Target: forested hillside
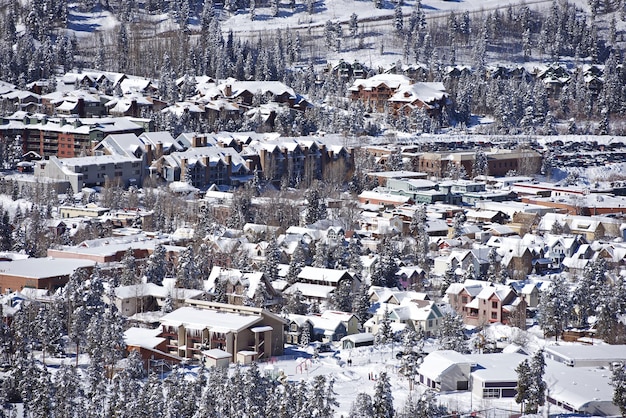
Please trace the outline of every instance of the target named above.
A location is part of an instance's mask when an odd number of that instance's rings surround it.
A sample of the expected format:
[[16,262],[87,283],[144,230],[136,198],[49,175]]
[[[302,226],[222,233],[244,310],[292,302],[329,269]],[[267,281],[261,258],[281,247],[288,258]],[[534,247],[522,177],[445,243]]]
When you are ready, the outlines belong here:
[[[56,0],[26,4],[14,1],[4,4],[1,23],[0,79],[23,87],[34,80],[49,79],[74,68],[91,68],[149,77],[159,80],[161,99],[170,102],[183,99],[171,85],[175,79],[188,75],[208,75],[217,79],[281,80],[317,104],[323,103],[347,112],[333,112],[319,106],[297,121],[284,119],[281,130],[288,134],[307,134],[316,130],[376,134],[382,124],[404,131],[420,129],[435,131],[442,126],[464,126],[473,124],[472,115],[490,115],[496,120],[487,133],[621,133],[624,127],[613,119],[623,110],[626,99],[625,76],[622,61],[624,1],[594,1],[578,5],[564,1],[522,3],[479,10],[480,3],[468,2],[453,3],[456,10],[445,11],[449,2],[401,3],[358,1],[277,2],[231,1],[223,3],[194,0],[158,1],[84,1],[72,3]],[[367,125],[361,117],[369,110],[360,108],[360,103],[343,101],[351,80],[339,79],[323,69],[343,58],[347,61],[359,60],[372,75],[392,67],[392,63],[421,66],[423,81],[443,81],[453,101],[443,119],[423,123],[389,120]],[[565,85],[556,89],[545,77],[546,64],[558,64],[569,71],[565,76],[554,66],[549,74]],[[528,75],[521,76],[514,71],[502,75],[494,64],[514,68],[524,66]],[[584,65],[598,64],[592,80]],[[469,66],[472,71],[452,71],[449,66]],[[250,126],[230,126],[234,131]]]

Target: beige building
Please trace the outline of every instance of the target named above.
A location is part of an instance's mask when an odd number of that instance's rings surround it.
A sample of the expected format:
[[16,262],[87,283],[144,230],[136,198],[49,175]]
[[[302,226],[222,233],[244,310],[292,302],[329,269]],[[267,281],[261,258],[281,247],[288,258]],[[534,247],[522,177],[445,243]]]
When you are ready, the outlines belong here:
[[186,300],[187,306],[178,309],[162,317],[161,321],[162,331],[161,336],[166,338],[167,353],[187,358],[202,358],[202,351],[214,349],[219,349],[231,353],[231,361],[235,362],[240,352],[256,352],[256,359],[262,359],[283,354],[284,344],[284,329],[288,322],[284,319],[263,309],[195,300]]

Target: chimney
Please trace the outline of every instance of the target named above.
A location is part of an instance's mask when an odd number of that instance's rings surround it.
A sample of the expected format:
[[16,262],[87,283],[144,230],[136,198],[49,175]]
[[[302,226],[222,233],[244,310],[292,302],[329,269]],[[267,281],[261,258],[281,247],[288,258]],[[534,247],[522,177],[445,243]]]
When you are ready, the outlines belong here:
[[224,95],[227,97],[230,97],[232,94],[232,85],[230,84],[226,84],[224,91]]
[[251,159],[246,159],[245,164],[246,162],[246,166],[249,171],[253,171],[253,160]]
[[163,145],[161,141],[159,141],[158,143],[157,141],[156,147],[155,158],[159,158],[163,156]]
[[154,156],[152,148],[152,144],[147,143],[145,146],[146,164],[149,165],[154,161]]
[[187,165],[188,165],[188,161],[187,158],[181,158],[180,165],[180,181],[185,181]]
[[232,156],[229,154],[228,153],[225,157],[227,168],[226,166],[227,172],[227,182],[230,183],[230,181],[232,174]]

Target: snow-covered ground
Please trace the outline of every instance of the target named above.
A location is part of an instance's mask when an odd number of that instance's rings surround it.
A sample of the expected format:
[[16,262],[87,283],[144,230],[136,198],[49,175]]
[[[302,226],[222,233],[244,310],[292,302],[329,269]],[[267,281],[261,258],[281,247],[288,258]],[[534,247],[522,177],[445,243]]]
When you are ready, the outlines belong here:
[[[398,372],[400,361],[395,357],[402,347],[401,343],[379,347],[372,346],[341,350],[338,342],[333,346],[337,351],[330,353],[321,353],[318,359],[312,359],[313,347],[309,346],[305,349],[290,345],[286,346],[286,355],[269,362],[259,363],[260,372],[276,378],[282,373],[291,381],[311,380],[316,376],[321,375],[334,380],[334,389],[339,406],[334,409],[336,418],[347,416],[358,393],[362,392],[374,396],[376,378],[382,372],[386,372],[389,378],[396,410],[401,410],[409,396],[416,397],[424,392],[425,387],[416,384],[411,392],[407,378]],[[485,416],[496,418],[503,418],[519,411],[519,405],[512,399],[491,399],[481,400],[466,391],[438,393],[437,401],[452,411],[467,413],[474,411],[483,411]],[[515,340],[520,331],[504,325],[495,324],[485,329],[485,337],[491,340]],[[523,334],[526,345],[528,351],[533,352],[545,346],[555,344],[553,340],[544,340],[538,327],[534,327]],[[62,363],[74,365],[76,360],[71,354],[65,358],[46,357],[46,363],[53,374]],[[558,416],[565,411],[551,404],[545,412],[549,412],[549,416]],[[185,366],[187,370],[186,374],[190,379],[197,375],[199,366]],[[424,348],[426,352],[438,349],[434,340],[427,340]],[[79,358],[79,365],[86,368],[90,358],[83,353]],[[352,359],[352,365],[348,366],[347,359]],[[559,344],[574,344],[559,341]],[[41,354],[35,357],[41,361]]]

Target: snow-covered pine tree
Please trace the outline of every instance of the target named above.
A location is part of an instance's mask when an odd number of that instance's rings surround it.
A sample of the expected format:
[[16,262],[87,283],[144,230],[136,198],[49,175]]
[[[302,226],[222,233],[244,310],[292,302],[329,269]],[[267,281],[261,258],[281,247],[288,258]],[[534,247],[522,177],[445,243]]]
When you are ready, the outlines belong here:
[[132,285],[137,283],[136,277],[137,271],[137,266],[136,261],[133,250],[129,247],[126,251],[121,261],[122,265],[122,269],[120,277],[120,285],[125,286]]
[[515,370],[517,374],[517,384],[516,391],[517,391],[515,399],[516,403],[520,404],[521,412],[525,412],[525,407],[529,400],[530,396],[530,388],[532,384],[532,374],[530,365],[530,361],[528,359],[524,359],[523,361],[519,363]]
[[626,416],[626,371],[625,367],[623,363],[620,363],[613,366],[613,369],[611,379],[611,383],[614,389],[612,398],[613,402],[620,410],[622,416]]
[[344,312],[350,312],[352,307],[353,296],[352,291],[352,284],[350,280],[341,280],[338,285],[331,295],[330,305],[331,309],[332,309]]
[[293,253],[290,261],[286,279],[290,284],[295,284],[298,280],[298,276],[305,265],[305,256],[302,242],[298,244],[296,248]]
[[418,334],[412,329],[407,327],[403,330],[402,341],[403,345],[402,352],[402,356],[400,362],[400,372],[407,377],[409,381],[409,390],[413,389],[414,380],[417,373],[418,368],[421,363],[421,359],[419,354],[422,350],[423,346],[423,338],[419,339]]
[[327,210],[322,198],[319,183],[315,182],[313,186],[307,191],[306,195],[306,199],[307,203],[306,210],[305,223],[308,225],[312,224],[320,220],[327,218]]
[[391,418],[394,416],[393,397],[391,389],[391,385],[387,373],[383,371],[379,375],[375,385],[373,400],[373,404],[374,416],[378,418]]
[[146,279],[148,283],[153,283],[158,285],[162,285],[163,280],[166,275],[166,256],[167,252],[165,246],[162,244],[157,244],[155,247],[153,252],[148,258],[147,264],[145,272]]
[[472,169],[472,177],[480,176],[484,175],[488,175],[488,161],[487,157],[485,153],[482,149],[478,149],[475,153],[474,158]]
[[441,349],[446,350],[453,350],[462,353],[466,353],[469,351],[464,330],[464,324],[462,318],[455,313],[447,313],[442,316],[441,325],[438,331],[438,336]]
[[542,292],[539,303],[538,310],[538,321],[540,326],[543,330],[545,336],[554,335],[556,341],[562,332],[571,316],[572,306],[570,291],[563,278],[558,275],[552,282],[550,287],[546,290]]
[[176,287],[180,288],[195,289],[201,290],[203,287],[203,278],[199,277],[199,272],[196,266],[194,252],[192,245],[188,245],[179,255],[176,277]]
[[355,12],[350,15],[349,26],[349,33],[351,37],[355,37],[357,35],[358,31],[358,16]]
[[529,388],[529,396],[527,400],[525,413],[533,414],[538,412],[538,408],[544,404],[545,400],[546,384],[543,379],[545,372],[545,360],[543,350],[539,349],[533,356],[530,362],[531,384]]
[[431,390],[427,390],[415,398],[414,399],[415,394],[411,393],[404,406],[403,410],[396,415],[399,418],[435,418],[449,415],[445,407],[438,404],[435,393]]
[[374,411],[373,406],[372,397],[365,393],[361,392],[357,394],[356,398],[353,402],[349,413],[348,418],[367,418],[374,417]]
[[389,312],[388,307],[385,307],[384,313],[380,320],[379,324],[378,329],[375,335],[375,345],[384,345],[393,341],[393,331],[391,325],[391,321],[390,317],[391,313]]
[[583,327],[587,326],[589,316],[594,315],[597,304],[600,299],[600,294],[606,283],[606,278],[607,266],[604,258],[600,257],[589,262],[584,269],[582,277],[576,287],[573,294],[572,301],[574,305],[574,312],[578,326]]
[[403,33],[404,27],[403,15],[401,2],[399,1],[395,4],[394,9],[394,28],[397,34],[400,35]]
[[63,362],[53,377],[54,399],[52,416],[65,418],[69,418],[79,416],[83,410],[84,406],[84,395],[80,379],[76,368],[68,365]]
[[359,320],[359,322],[362,326],[370,316],[369,314],[370,302],[369,296],[368,287],[365,283],[362,283],[356,293],[353,300],[352,305],[352,312],[356,315]]

